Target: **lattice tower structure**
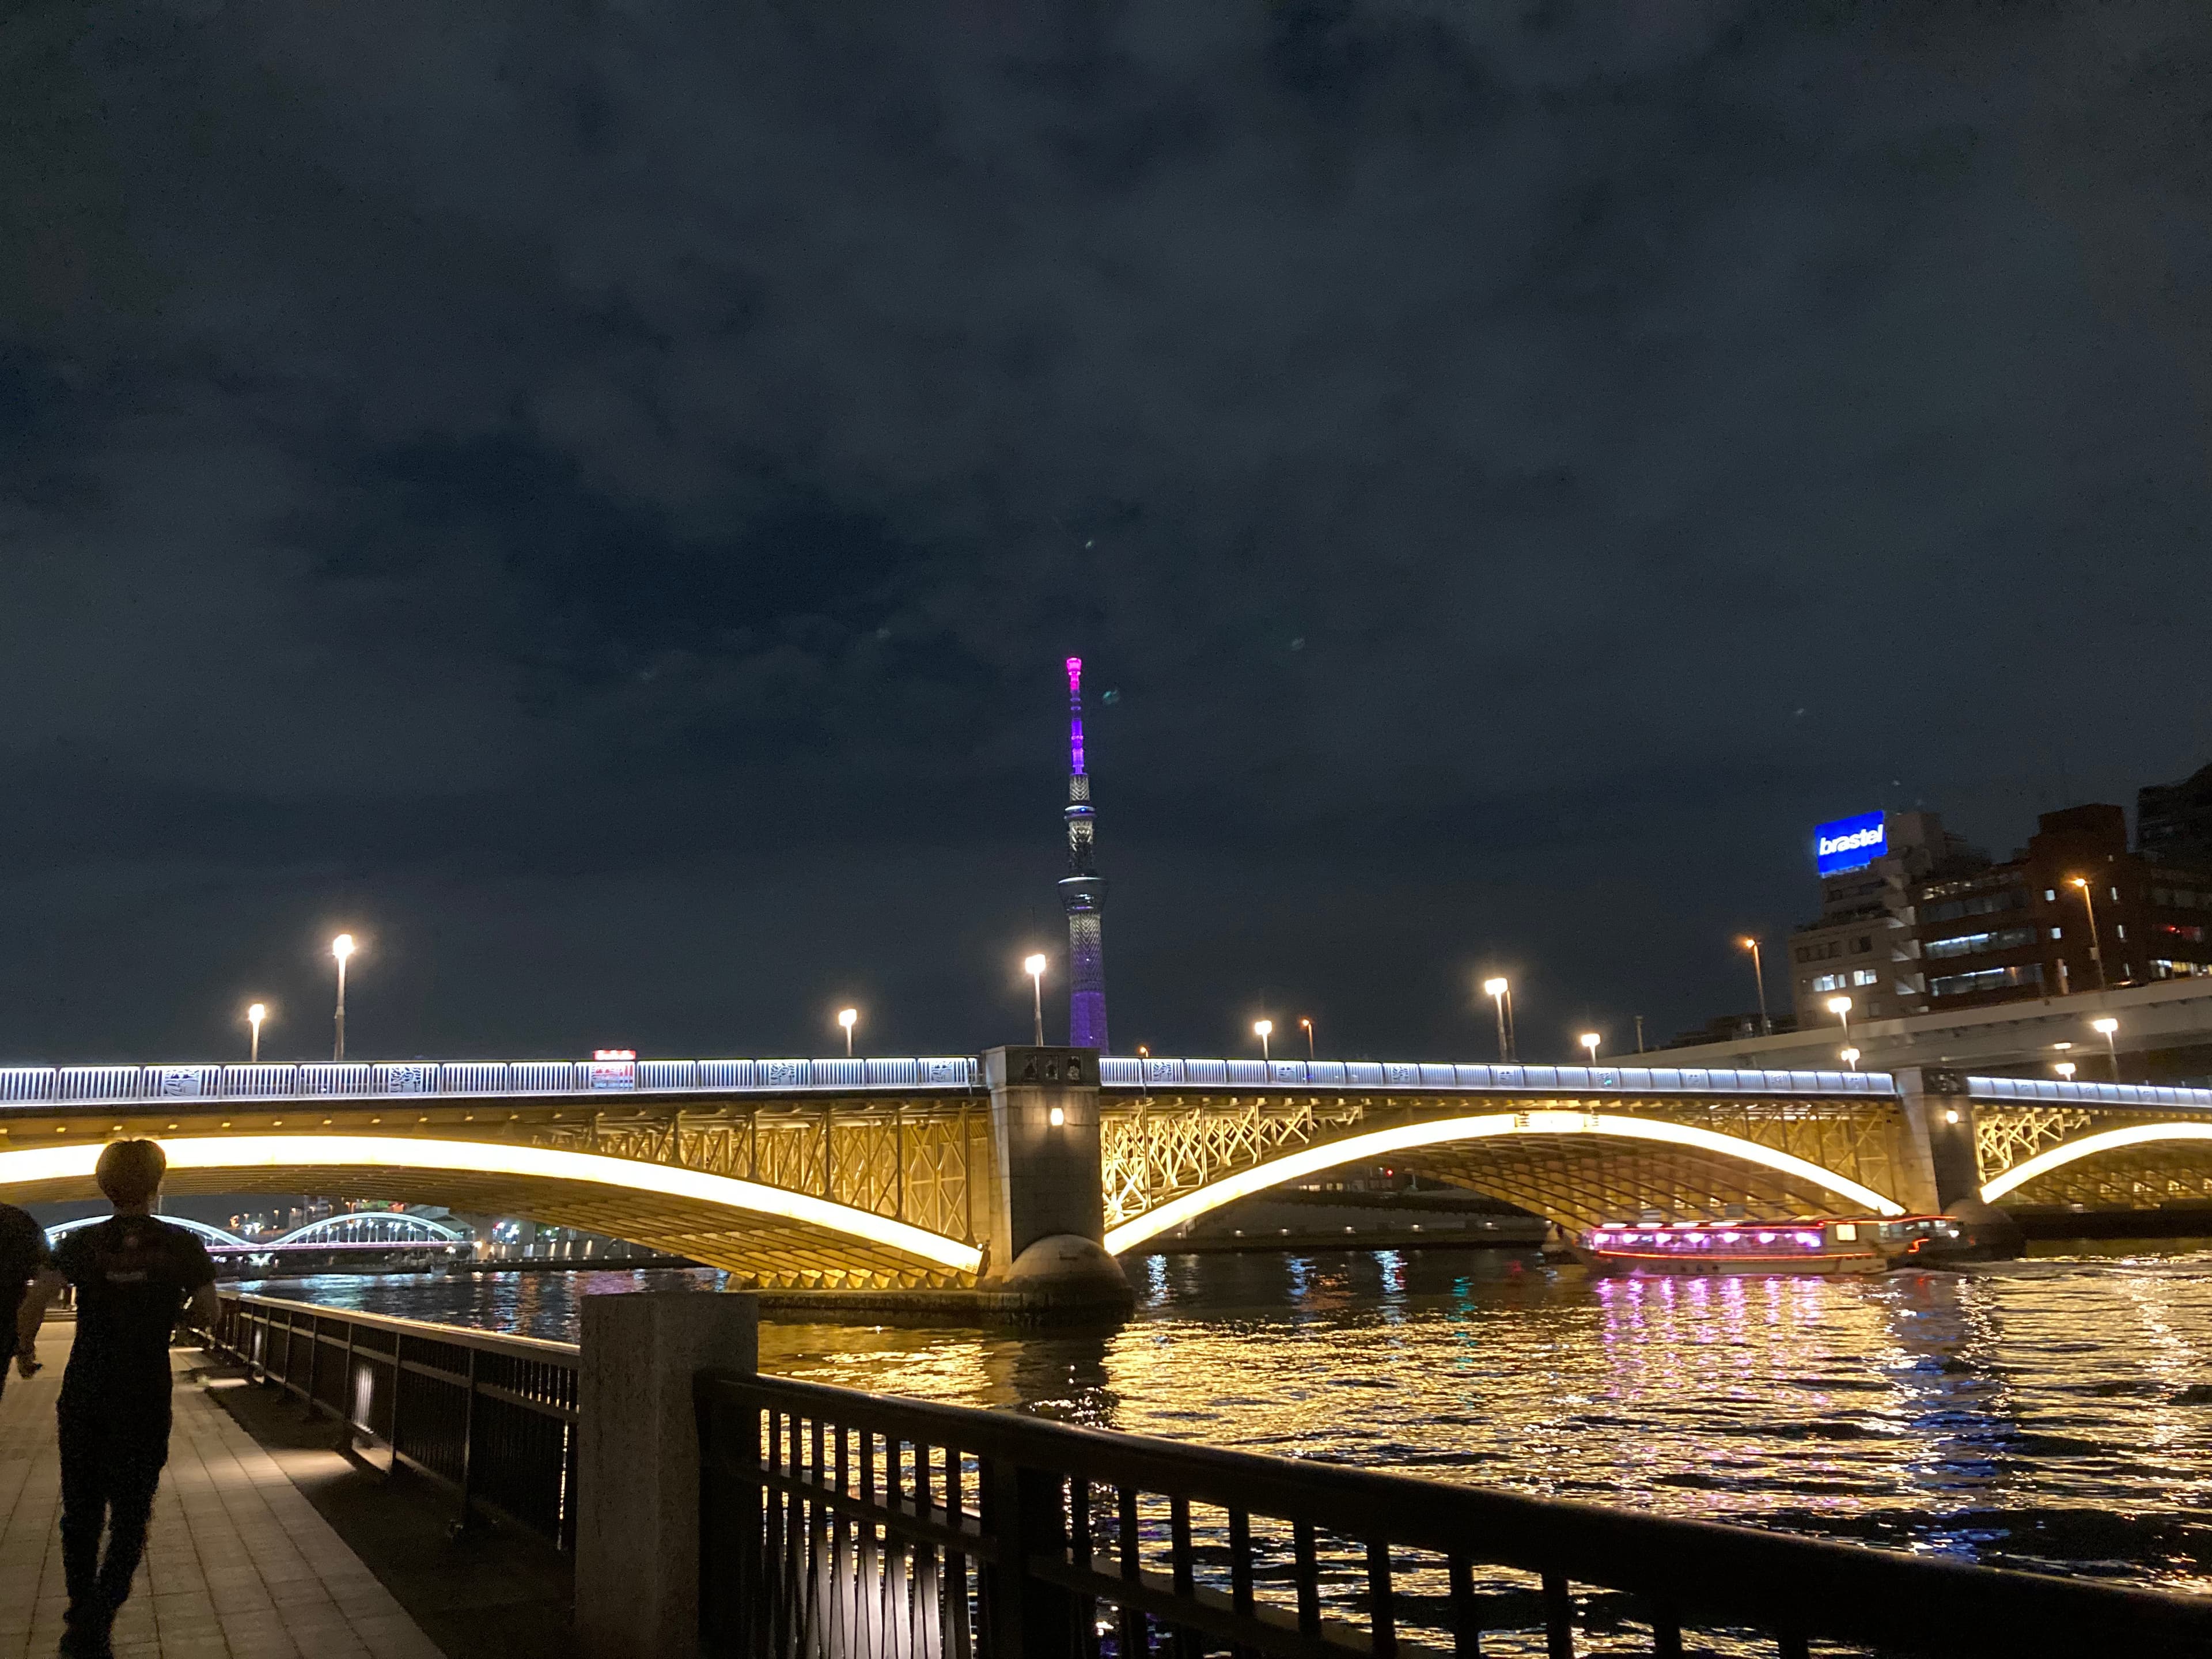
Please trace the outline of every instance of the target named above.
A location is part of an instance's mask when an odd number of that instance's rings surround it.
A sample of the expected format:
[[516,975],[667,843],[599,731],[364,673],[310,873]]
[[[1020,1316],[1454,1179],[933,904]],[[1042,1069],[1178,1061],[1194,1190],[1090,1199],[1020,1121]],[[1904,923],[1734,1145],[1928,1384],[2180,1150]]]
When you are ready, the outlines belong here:
[[1106,883],[1097,872],[1095,860],[1095,816],[1085,765],[1081,689],[1081,659],[1066,659],[1069,690],[1071,767],[1067,781],[1067,801],[1064,811],[1069,873],[1057,884],[1069,931],[1069,1045],[1105,1051],[1109,1043],[1103,962],[1103,921]]

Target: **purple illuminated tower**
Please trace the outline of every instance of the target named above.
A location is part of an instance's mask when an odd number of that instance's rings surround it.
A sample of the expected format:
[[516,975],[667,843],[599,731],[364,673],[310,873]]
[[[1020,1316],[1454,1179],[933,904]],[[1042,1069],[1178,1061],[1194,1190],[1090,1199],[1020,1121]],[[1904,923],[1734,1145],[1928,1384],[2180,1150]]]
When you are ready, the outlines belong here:
[[1066,662],[1069,689],[1071,765],[1066,811],[1069,874],[1058,884],[1069,930],[1070,988],[1069,1045],[1105,1050],[1108,1045],[1103,949],[1103,912],[1106,883],[1097,872],[1094,860],[1095,814],[1090,802],[1090,781],[1085,771],[1080,684],[1081,659],[1069,658]]

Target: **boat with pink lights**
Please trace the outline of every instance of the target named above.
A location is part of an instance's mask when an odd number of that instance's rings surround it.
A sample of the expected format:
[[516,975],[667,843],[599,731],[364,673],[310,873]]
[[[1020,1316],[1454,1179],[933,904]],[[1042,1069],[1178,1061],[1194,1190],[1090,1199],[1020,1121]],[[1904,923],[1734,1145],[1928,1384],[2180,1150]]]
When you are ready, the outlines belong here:
[[1620,1274],[1726,1275],[1871,1274],[1917,1266],[1949,1266],[1963,1258],[1966,1233],[1957,1220],[1942,1214],[1765,1221],[1731,1220],[1677,1223],[1601,1224],[1585,1232],[1573,1248],[1576,1257],[1597,1271]]

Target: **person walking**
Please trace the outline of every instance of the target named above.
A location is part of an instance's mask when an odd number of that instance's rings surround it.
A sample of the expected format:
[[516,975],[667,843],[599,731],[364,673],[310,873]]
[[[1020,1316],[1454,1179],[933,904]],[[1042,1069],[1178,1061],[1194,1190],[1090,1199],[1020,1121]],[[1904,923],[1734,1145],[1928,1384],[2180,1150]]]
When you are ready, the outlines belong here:
[[[50,1257],[43,1231],[31,1216],[15,1206],[0,1203],[0,1342],[7,1345],[0,1352],[0,1391],[4,1391],[9,1360],[16,1357],[20,1312],[33,1279],[49,1264]],[[34,1357],[26,1355],[20,1370],[27,1377],[40,1369]]]
[[152,1212],[166,1169],[166,1156],[153,1140],[124,1140],[109,1144],[98,1160],[94,1178],[115,1211],[112,1219],[71,1233],[24,1299],[19,1320],[19,1367],[35,1370],[35,1339],[46,1307],[64,1281],[77,1287],[77,1324],[58,1405],[62,1506],[60,1529],[68,1603],[61,1652],[71,1659],[107,1659],[115,1614],[127,1597],[145,1547],[154,1497],[167,1455],[171,1421],[169,1341],[188,1304],[194,1323],[211,1326],[218,1312],[213,1263],[193,1234],[154,1218]]

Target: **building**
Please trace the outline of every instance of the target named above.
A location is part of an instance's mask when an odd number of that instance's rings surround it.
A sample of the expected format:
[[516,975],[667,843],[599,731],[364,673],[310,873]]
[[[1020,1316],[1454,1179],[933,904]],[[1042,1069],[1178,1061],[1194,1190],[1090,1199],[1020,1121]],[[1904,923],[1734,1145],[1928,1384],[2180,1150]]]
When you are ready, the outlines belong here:
[[2010,861],[1970,871],[1939,872],[1913,890],[1912,924],[1929,1011],[1945,1011],[2212,973],[2212,871],[2154,861],[2129,851],[2124,812],[2117,805],[2091,804],[2041,815],[2037,832]]
[[1064,811],[1069,874],[1057,884],[1069,927],[1069,1044],[1104,1051],[1109,1044],[1103,961],[1103,911],[1106,884],[1095,866],[1095,814],[1090,800],[1090,781],[1086,772],[1080,690],[1081,659],[1071,657],[1066,660],[1069,690],[1071,769],[1067,781],[1067,804]]
[[2139,854],[2148,861],[2203,869],[2212,868],[2212,765],[2205,766],[2179,784],[2145,787],[2138,792],[2136,845]]
[[1914,925],[1914,889],[1937,873],[1962,872],[1987,865],[1987,855],[1943,829],[1939,814],[1929,811],[1868,814],[1819,826],[1814,841],[1822,893],[1821,916],[1794,931],[1788,945],[1790,986],[1798,1030],[1811,1030],[1838,1021],[1826,1005],[1839,994],[1851,999],[1851,1018],[1886,1018],[1923,1011],[1928,1000]]

